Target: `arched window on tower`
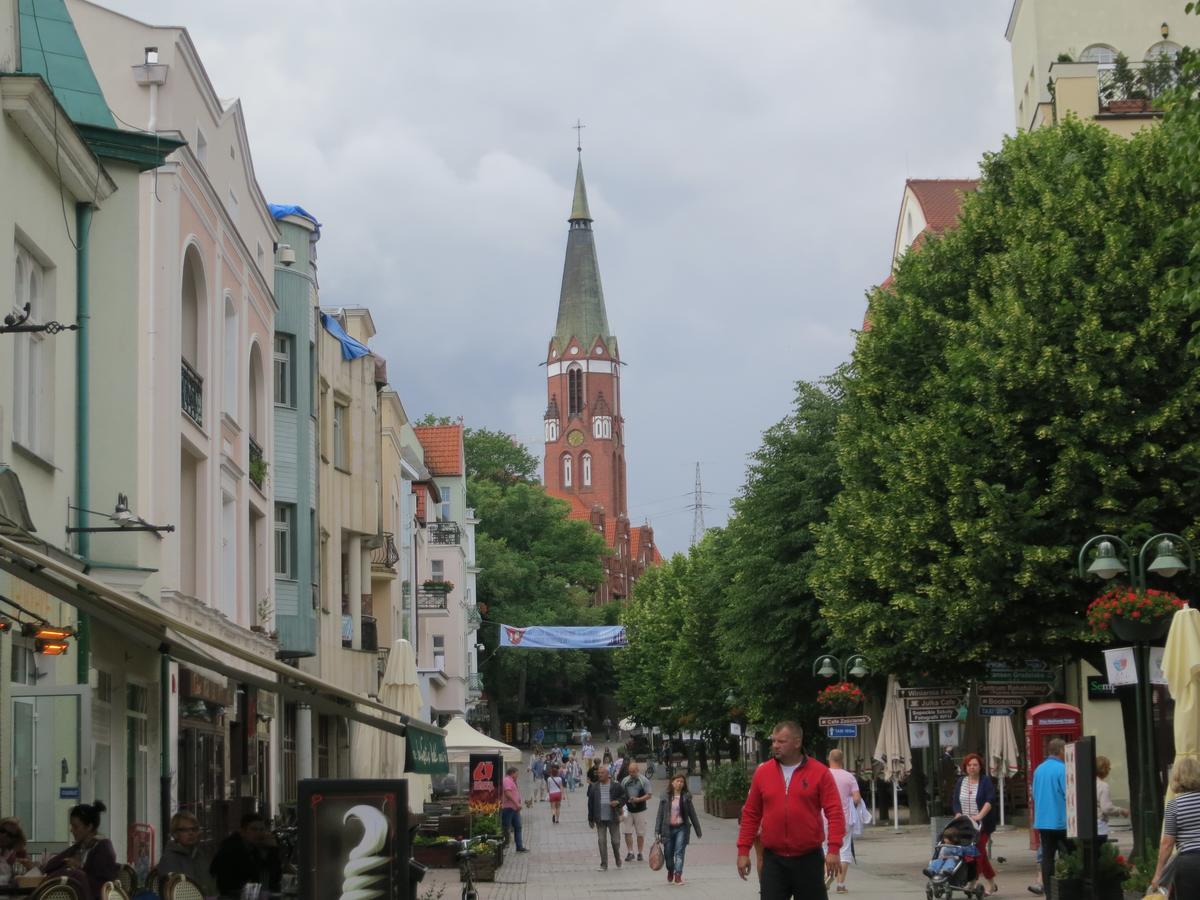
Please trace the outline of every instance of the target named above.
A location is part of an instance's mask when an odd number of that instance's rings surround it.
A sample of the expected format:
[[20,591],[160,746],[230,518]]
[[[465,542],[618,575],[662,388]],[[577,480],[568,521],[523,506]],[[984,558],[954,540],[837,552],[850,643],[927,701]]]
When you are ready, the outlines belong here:
[[564,454],[562,458],[562,483],[563,487],[571,487],[573,483],[573,472],[572,457],[568,454]]
[[590,453],[584,452],[581,457],[582,481],[583,486],[591,486],[592,482],[592,458]]
[[568,415],[573,417],[582,414],[584,403],[583,374],[582,370],[577,364],[568,369]]

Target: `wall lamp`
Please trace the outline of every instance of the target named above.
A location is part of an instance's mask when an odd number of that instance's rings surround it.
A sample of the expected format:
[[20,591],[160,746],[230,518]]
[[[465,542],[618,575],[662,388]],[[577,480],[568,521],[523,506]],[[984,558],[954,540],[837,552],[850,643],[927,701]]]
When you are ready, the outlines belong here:
[[112,513],[102,513],[75,506],[68,503],[68,510],[106,518],[115,524],[102,526],[78,527],[67,526],[66,531],[67,535],[81,533],[150,532],[161,537],[162,532],[175,532],[175,525],[153,525],[134,513],[129,508],[127,495],[119,492],[116,505]]
[[39,324],[27,324],[31,314],[31,305],[28,301],[19,313],[6,314],[0,327],[0,334],[7,333],[26,333],[43,332],[53,334],[66,330],[78,330],[78,324],[65,324],[54,320]]

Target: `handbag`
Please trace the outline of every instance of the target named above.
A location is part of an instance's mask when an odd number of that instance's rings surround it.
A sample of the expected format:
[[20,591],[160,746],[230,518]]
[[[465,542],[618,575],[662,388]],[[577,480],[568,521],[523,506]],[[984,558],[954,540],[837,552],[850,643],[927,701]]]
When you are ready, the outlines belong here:
[[663,845],[661,839],[656,838],[650,850],[648,857],[648,863],[651,870],[658,871],[662,869],[665,863],[665,857]]

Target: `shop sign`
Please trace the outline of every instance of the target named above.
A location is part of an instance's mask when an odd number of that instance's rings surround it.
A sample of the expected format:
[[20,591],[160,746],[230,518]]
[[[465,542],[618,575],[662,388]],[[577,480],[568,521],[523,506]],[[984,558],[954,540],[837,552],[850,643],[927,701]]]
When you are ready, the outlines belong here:
[[504,761],[500,754],[469,754],[469,806],[472,811],[488,812],[498,810],[500,806]]
[[1116,685],[1108,683],[1104,675],[1094,675],[1086,677],[1087,689],[1087,696],[1089,700],[1113,700],[1118,699]]
[[445,774],[449,772],[449,762],[444,737],[410,727],[405,732],[405,771],[424,774]]
[[223,685],[193,670],[180,666],[180,689],[181,697],[186,700],[200,700],[220,706],[231,706],[234,702],[234,691],[232,685],[227,683]]

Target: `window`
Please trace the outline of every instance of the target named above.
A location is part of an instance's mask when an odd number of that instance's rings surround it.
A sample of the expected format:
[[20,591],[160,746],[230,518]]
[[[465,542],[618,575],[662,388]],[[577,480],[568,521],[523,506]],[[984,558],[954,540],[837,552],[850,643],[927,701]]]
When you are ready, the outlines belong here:
[[440,670],[444,670],[445,666],[445,640],[444,635],[436,634],[432,636],[432,648],[434,660],[434,668]]
[[582,484],[585,486],[590,486],[592,482],[592,458],[590,454],[585,452],[581,456]]
[[335,467],[345,471],[349,471],[349,454],[348,450],[349,432],[349,406],[335,401],[333,417],[333,460]]
[[295,573],[294,547],[295,527],[295,506],[291,504],[276,503],[274,528],[275,542],[275,575],[282,578],[293,578]]
[[562,457],[562,485],[565,487],[571,487],[573,482],[572,459],[569,454]]
[[[53,384],[53,344],[43,332],[17,333],[11,339],[14,345],[14,412],[12,428],[13,440],[26,449],[48,460],[52,457],[53,441],[52,427],[54,407]],[[29,305],[28,324],[39,324],[53,318],[52,299],[49,295],[47,269],[25,248],[17,244],[15,249],[16,263],[15,272],[14,313],[22,315],[25,305]]]
[[294,339],[291,335],[278,333],[274,336],[273,347],[274,367],[273,371],[274,389],[274,401],[277,406],[295,407],[293,351]]
[[1174,61],[1178,57],[1182,48],[1177,44],[1171,41],[1161,41],[1151,46],[1146,52],[1145,57],[1147,61],[1156,59],[1160,57],[1166,57]]
[[568,371],[568,416],[576,416],[582,413],[584,403],[583,376],[582,369],[578,366],[572,366]]
[[431,560],[431,580],[438,582],[445,582],[444,560]]
[[1109,67],[1115,64],[1117,53],[1115,49],[1110,46],[1102,44],[1094,44],[1085,48],[1081,53],[1079,57],[1079,62],[1094,62],[1100,64],[1101,67]]
[[223,343],[224,363],[224,412],[237,421],[237,404],[239,388],[238,381],[238,369],[240,357],[238,337],[237,311],[232,296],[226,294],[224,305],[224,339]]
[[452,516],[451,513],[452,491],[450,487],[441,486],[440,491],[442,500],[439,517],[439,521],[451,521]]

